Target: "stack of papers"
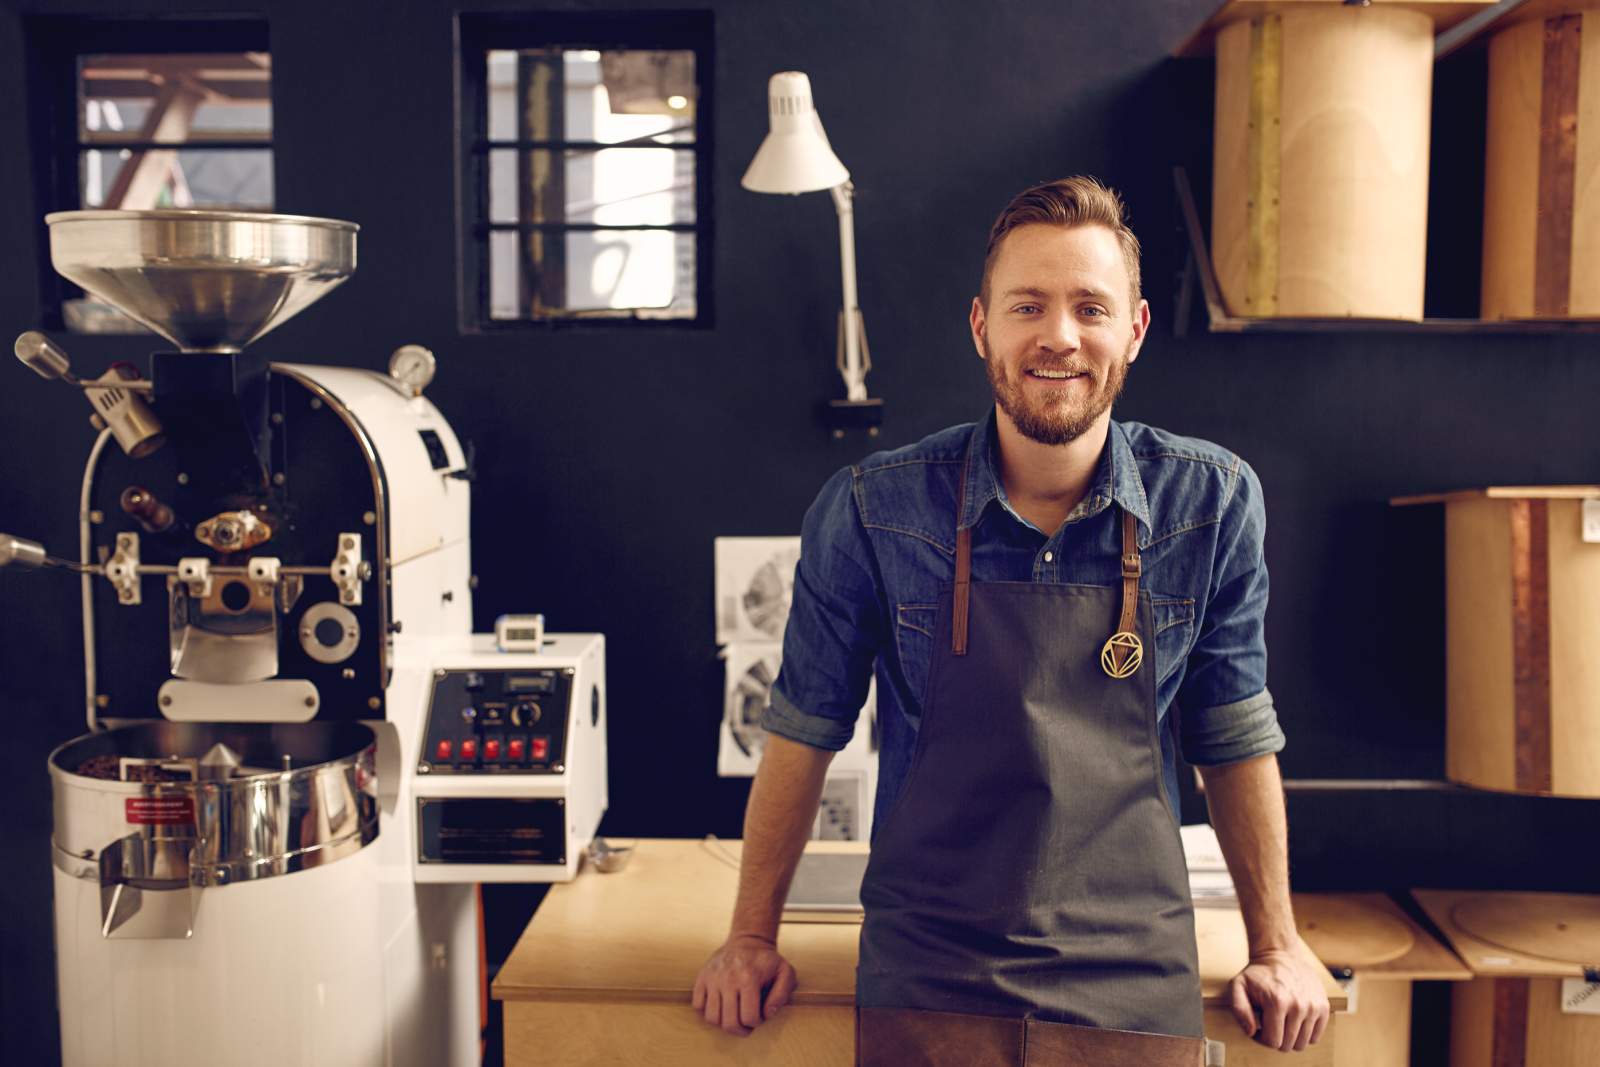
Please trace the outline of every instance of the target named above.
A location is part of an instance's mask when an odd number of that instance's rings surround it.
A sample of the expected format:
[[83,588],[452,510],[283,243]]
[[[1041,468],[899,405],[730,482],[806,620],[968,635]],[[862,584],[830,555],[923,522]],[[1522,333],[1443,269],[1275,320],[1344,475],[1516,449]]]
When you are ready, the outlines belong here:
[[782,914],[782,922],[860,924],[863,920],[863,909],[860,899],[860,891],[870,854],[863,852],[807,852],[802,855],[789,889]]
[[1236,908],[1238,904],[1236,892],[1214,829],[1210,824],[1183,825],[1180,831],[1186,860],[1192,900],[1196,908]]

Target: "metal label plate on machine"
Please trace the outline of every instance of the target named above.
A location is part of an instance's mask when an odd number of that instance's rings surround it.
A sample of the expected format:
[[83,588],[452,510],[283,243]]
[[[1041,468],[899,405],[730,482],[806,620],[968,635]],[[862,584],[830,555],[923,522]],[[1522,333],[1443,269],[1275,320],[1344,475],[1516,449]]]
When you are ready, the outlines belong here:
[[418,798],[419,861],[426,863],[491,864],[565,864],[565,802],[559,798],[464,798],[440,799]]

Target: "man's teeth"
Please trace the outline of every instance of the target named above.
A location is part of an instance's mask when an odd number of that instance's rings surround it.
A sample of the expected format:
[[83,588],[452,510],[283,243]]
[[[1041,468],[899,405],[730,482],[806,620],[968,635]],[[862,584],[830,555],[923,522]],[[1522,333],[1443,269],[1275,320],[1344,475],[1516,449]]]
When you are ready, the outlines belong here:
[[1082,372],[1073,372],[1046,370],[1033,370],[1028,373],[1034,376],[1054,380],[1058,380],[1082,376]]

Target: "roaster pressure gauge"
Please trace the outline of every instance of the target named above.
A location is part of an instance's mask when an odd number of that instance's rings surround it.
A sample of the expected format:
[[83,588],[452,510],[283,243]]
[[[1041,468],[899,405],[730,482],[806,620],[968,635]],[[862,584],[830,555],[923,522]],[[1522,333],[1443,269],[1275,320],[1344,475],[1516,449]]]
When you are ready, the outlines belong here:
[[408,344],[395,350],[389,362],[389,375],[410,390],[411,396],[419,396],[434,378],[436,367],[435,357],[429,349],[420,345]]

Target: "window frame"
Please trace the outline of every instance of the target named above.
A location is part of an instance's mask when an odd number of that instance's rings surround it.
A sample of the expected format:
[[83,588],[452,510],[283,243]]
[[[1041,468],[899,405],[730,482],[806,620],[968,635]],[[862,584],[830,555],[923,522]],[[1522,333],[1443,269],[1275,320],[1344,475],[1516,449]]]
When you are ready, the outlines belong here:
[[[456,19],[455,61],[456,65],[458,329],[467,335],[559,330],[705,330],[714,326],[712,193],[714,106],[713,12],[699,11],[490,14],[459,14]],[[588,223],[491,223],[487,196],[490,149],[562,149],[591,147],[585,141],[495,141],[488,137],[487,56],[490,51],[550,48],[569,50],[678,50],[694,52],[696,102],[694,142],[679,150],[692,151],[695,164],[695,219],[693,223],[611,226]],[[615,315],[569,315],[540,318],[495,319],[491,316],[487,262],[490,234],[497,232],[572,232],[613,230],[695,233],[695,314],[687,318],[655,318],[623,313]]]
[[[41,326],[49,330],[64,331],[63,303],[77,295],[79,289],[56,272],[51,261],[48,229],[41,220],[51,212],[82,209],[78,104],[80,58],[87,55],[120,54],[196,54],[271,51],[268,22],[260,17],[247,15],[194,18],[36,15],[23,17],[29,131],[37,225],[36,252]],[[278,185],[275,120],[273,137],[250,145],[272,151],[274,191]]]

